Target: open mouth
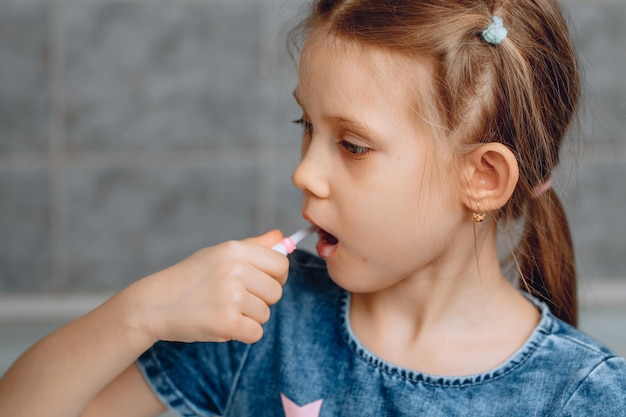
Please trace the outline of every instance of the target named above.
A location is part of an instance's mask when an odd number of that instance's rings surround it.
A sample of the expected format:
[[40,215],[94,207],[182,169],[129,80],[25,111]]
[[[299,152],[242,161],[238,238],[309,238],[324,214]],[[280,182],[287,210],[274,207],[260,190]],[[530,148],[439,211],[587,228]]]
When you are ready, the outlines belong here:
[[336,250],[338,246],[338,240],[335,236],[320,228],[318,228],[318,235],[319,239],[317,244],[316,249],[320,257],[326,259],[332,256],[332,255]]

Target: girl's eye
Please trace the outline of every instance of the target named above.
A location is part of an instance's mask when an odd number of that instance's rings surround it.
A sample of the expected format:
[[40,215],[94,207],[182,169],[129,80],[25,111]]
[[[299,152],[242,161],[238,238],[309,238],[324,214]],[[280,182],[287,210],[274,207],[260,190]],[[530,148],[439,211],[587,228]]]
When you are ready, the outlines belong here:
[[313,131],[313,127],[311,123],[303,118],[298,119],[292,122],[302,127],[304,131],[305,135],[311,135]]
[[352,158],[358,159],[366,157],[367,155],[372,149],[367,147],[361,146],[348,141],[343,140],[339,143],[342,148],[349,153]]

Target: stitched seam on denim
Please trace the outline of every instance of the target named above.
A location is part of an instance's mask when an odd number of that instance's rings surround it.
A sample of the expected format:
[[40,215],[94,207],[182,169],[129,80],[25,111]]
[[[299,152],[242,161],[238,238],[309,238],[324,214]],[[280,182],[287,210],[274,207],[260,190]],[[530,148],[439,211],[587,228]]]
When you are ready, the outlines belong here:
[[615,356],[611,356],[601,361],[592,368],[590,370],[585,377],[580,379],[578,383],[572,393],[564,404],[563,409],[566,409],[570,402],[581,386],[599,367],[606,364],[609,360],[614,359],[619,359]]
[[549,328],[554,327],[547,310],[542,309],[542,319],[524,345],[503,364],[491,371],[483,373],[457,377],[439,376],[431,375],[397,366],[377,357],[366,349],[358,340],[352,331],[349,322],[349,309],[350,295],[347,291],[343,291],[339,307],[342,317],[342,330],[344,341],[357,358],[370,367],[394,377],[413,383],[420,383],[430,386],[446,388],[460,388],[476,386],[497,380],[509,374],[518,368],[528,360],[546,338],[550,332]]
[[[163,368],[158,359],[152,351],[147,352],[149,356],[147,359],[143,359],[143,363],[139,368],[144,375],[147,382],[153,387],[154,387],[158,395],[164,400],[167,407],[179,413],[184,417],[190,417],[203,416],[210,417],[210,415],[202,412],[195,407],[195,405],[186,398],[181,391],[179,391],[169,378],[166,373],[162,372]],[[152,368],[156,369],[159,381],[159,386],[155,385],[152,378],[147,375],[148,368]],[[172,403],[171,399],[166,397],[166,394],[161,392],[160,388],[167,390],[167,395],[175,398],[181,401],[181,403],[175,410],[170,404]]]
[[247,362],[250,350],[253,345],[247,345],[247,346],[241,360],[241,362],[233,379],[224,411],[224,415],[228,414],[233,402],[240,378],[243,372],[243,369]]
[[602,350],[595,346],[590,345],[580,340],[578,340],[566,335],[554,335],[557,337],[570,342],[584,348],[589,351],[602,355],[606,359],[612,358],[616,356],[614,354],[610,354],[606,351]]

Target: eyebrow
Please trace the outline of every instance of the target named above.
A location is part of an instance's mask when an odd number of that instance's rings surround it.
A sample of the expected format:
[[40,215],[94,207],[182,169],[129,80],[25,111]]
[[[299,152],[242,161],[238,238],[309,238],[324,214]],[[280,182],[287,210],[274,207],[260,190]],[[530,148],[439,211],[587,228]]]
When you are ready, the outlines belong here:
[[[356,133],[363,134],[364,138],[373,144],[377,141],[372,137],[371,133],[374,132],[367,124],[359,121],[347,119],[343,117],[337,116],[326,116],[327,119],[336,122],[340,123],[346,126],[350,129],[355,131]],[[301,101],[298,95],[298,89],[294,89],[292,94],[298,105],[305,111],[306,110]]]
[[328,117],[332,120],[340,123],[346,126],[355,131],[364,133],[368,132],[372,132],[372,129],[366,124],[358,121],[345,119],[345,118],[336,116],[338,117]]

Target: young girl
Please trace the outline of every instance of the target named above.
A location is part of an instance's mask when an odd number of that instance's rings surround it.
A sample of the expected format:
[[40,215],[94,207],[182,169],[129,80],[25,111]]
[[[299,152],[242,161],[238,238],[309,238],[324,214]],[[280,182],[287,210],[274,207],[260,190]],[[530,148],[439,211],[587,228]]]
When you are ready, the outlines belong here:
[[[626,362],[577,330],[574,259],[565,214],[549,182],[579,95],[577,63],[561,12],[554,0],[319,0],[294,34],[300,48],[299,82],[294,94],[304,113],[298,122],[304,130],[301,162],[292,179],[304,194],[303,217],[318,228],[317,257],[297,250],[289,259],[269,248],[282,238],[279,232],[201,250],[179,264],[134,283],[95,310],[42,340],[21,357],[0,383],[0,416],[155,416],[169,407],[183,416],[620,416],[626,411]],[[503,276],[496,245],[497,229],[519,221],[525,226],[512,258],[520,290]]]

